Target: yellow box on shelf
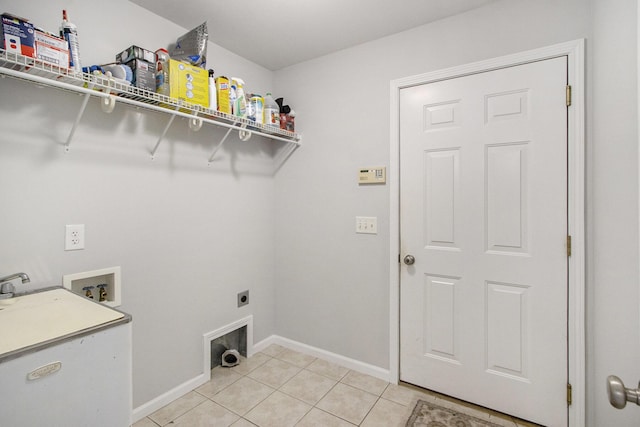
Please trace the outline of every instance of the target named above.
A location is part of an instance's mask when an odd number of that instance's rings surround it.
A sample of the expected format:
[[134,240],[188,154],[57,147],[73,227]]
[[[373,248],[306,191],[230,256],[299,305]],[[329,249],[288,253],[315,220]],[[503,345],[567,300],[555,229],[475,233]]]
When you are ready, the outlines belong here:
[[205,108],[209,107],[208,71],[202,68],[183,62],[169,59],[169,82],[170,97],[192,104],[196,104]]

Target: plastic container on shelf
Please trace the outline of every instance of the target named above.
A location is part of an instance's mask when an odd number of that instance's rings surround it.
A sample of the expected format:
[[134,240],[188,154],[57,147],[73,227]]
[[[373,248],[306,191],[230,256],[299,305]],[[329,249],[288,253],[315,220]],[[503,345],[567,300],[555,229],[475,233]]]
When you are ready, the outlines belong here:
[[230,83],[229,79],[225,76],[219,76],[215,78],[217,97],[217,107],[219,112],[227,114],[231,114],[232,110],[231,108],[230,95]]
[[73,71],[81,73],[82,69],[80,58],[78,34],[77,31],[77,26],[68,20],[67,11],[63,9],[63,20],[60,27],[60,34],[67,42],[69,49],[69,66]]
[[217,94],[215,78],[213,69],[208,69],[208,78],[209,100],[209,109],[217,112]]
[[280,128],[280,110],[279,106],[272,97],[271,93],[267,93],[264,99],[264,119],[263,123],[269,127]]
[[257,94],[252,94],[249,101],[247,111],[247,118],[252,121],[258,124],[264,124],[263,118],[264,104],[264,99],[261,95]]
[[170,96],[169,64],[170,57],[167,50],[162,47],[155,52],[156,56],[156,92],[163,95]]
[[232,88],[235,88],[235,92],[236,96],[234,102],[232,106],[233,113],[235,116],[243,118],[247,115],[247,109],[246,96],[244,90],[244,82],[241,78],[233,77],[231,79],[231,84]]

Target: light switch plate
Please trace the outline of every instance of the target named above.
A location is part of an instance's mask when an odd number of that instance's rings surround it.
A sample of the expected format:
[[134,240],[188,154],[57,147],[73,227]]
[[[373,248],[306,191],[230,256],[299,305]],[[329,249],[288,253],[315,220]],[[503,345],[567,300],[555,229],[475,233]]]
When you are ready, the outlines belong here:
[[371,167],[367,168],[362,168],[358,170],[358,184],[382,184],[386,183],[386,167]]
[[377,234],[377,217],[364,217],[356,216],[356,233],[361,234]]

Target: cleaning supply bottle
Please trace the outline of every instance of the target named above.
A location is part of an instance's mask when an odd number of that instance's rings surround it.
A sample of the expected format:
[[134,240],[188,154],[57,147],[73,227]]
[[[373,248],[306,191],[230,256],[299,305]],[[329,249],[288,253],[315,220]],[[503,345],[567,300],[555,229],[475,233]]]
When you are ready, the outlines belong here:
[[63,9],[63,20],[60,27],[60,36],[66,40],[69,48],[69,67],[76,72],[82,72],[82,68],[80,60],[79,45],[78,35],[76,26],[68,20],[67,11]]
[[170,96],[170,92],[169,67],[169,61],[170,57],[168,52],[165,48],[161,48],[155,51],[156,57],[156,93],[158,93],[166,96]]
[[264,99],[264,119],[263,123],[267,126],[271,127],[280,128],[280,110],[279,106],[273,98],[271,93],[267,93]]
[[214,70],[209,68],[208,73],[208,78],[209,100],[209,109],[213,111],[217,111],[217,92],[214,74]]
[[242,118],[246,116],[247,112],[246,97],[244,90],[244,81],[241,79],[236,77],[232,77],[231,83],[232,87],[235,87],[236,96],[234,105],[233,106],[233,114],[238,117]]
[[229,102],[231,110],[230,115],[235,115],[236,102],[237,94],[237,85],[234,85],[233,80],[229,80]]
[[231,114],[231,107],[229,94],[230,94],[230,83],[228,78],[224,76],[219,76],[215,78],[217,94],[217,106],[219,112],[227,114]]
[[263,115],[264,107],[264,99],[261,95],[257,94],[253,94],[250,98],[249,106],[247,109],[248,112],[247,117],[249,120],[253,121],[258,124],[264,124],[264,113]]

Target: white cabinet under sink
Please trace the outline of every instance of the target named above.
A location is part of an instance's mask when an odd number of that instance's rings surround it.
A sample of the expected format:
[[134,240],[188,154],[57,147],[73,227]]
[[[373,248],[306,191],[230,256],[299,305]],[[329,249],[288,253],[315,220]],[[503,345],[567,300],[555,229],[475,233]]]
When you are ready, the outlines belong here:
[[[16,304],[0,306],[0,321],[3,325],[3,330],[0,334],[0,348],[10,340],[9,328],[14,328],[32,336],[45,337],[44,341],[34,342],[0,355],[0,394],[2,401],[0,412],[0,426],[23,427],[41,426],[90,427],[123,427],[131,425],[132,394],[131,389],[132,364],[131,359],[131,317],[62,289],[56,289],[44,307],[29,306],[25,301],[30,296],[18,297]],[[41,326],[42,331],[32,334],[26,330],[25,325],[13,324],[23,314],[28,317],[34,313],[47,319]],[[51,314],[43,315],[53,305],[58,304],[63,300],[66,313],[53,309]],[[82,313],[81,317],[85,319],[80,325],[74,317],[74,313]],[[13,320],[8,324],[2,322],[4,316]],[[69,325],[76,329],[70,332]]]

